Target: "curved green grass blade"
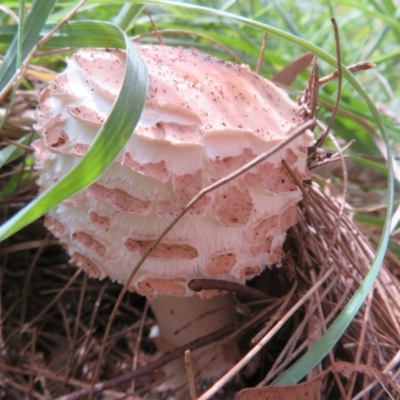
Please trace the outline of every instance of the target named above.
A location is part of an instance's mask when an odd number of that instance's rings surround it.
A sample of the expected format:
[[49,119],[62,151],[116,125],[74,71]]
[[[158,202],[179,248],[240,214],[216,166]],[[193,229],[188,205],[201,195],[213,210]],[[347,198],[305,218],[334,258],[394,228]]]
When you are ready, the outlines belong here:
[[112,24],[95,21],[72,21],[67,24],[62,26],[62,28],[51,37],[46,44],[46,47],[53,47],[57,48],[62,47],[70,47],[74,48],[89,47],[120,48],[124,48],[127,44],[122,41],[120,37],[115,34],[117,27]]
[[[148,75],[146,66],[136,51],[134,46],[128,37],[116,26],[98,22],[86,22],[84,26],[95,25],[103,26],[108,35],[113,35],[113,40],[118,43],[119,47],[125,47],[127,52],[127,60],[124,81],[119,95],[114,105],[113,110],[92,144],[86,155],[78,165],[53,186],[48,189],[0,227],[0,242],[44,214],[50,209],[68,197],[76,193],[94,181],[113,161],[134,130],[142,112],[147,92],[148,82]],[[81,23],[77,22],[73,24],[77,27]],[[97,47],[103,44],[97,43]]]
[[[34,47],[38,41],[41,31],[57,0],[47,0],[45,1],[37,0],[32,2],[32,7],[24,22],[24,27],[22,36],[21,51],[21,61],[23,62]],[[4,88],[13,76],[17,68],[18,50],[19,43],[18,42],[18,35],[14,37],[14,38],[4,58],[3,64],[0,69],[0,93]]]

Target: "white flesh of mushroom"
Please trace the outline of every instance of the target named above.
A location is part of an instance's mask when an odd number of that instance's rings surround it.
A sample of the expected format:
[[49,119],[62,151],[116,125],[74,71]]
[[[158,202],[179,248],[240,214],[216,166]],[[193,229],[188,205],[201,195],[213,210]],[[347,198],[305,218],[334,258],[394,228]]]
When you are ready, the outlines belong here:
[[[101,278],[108,277],[124,284],[133,268],[146,250],[171,221],[200,190],[222,178],[287,138],[292,128],[303,121],[300,108],[272,83],[243,67],[204,54],[192,49],[172,48],[165,46],[136,46],[148,67],[150,82],[145,108],[136,130],[116,160],[95,183],[50,211],[45,223],[67,248],[72,258],[93,277]],[[302,195],[280,163],[284,158],[301,180],[310,176],[306,166],[307,147],[314,141],[311,132],[304,132],[282,150],[248,172],[202,198],[167,235],[147,259],[131,282],[130,289],[153,299],[160,295],[177,296],[193,296],[187,285],[193,278],[214,278],[242,283],[260,273],[266,265],[279,263],[287,229],[296,222],[296,207]],[[68,60],[68,67],[41,95],[37,117],[42,136],[36,143],[36,165],[40,172],[39,186],[46,189],[78,163],[91,144],[99,128],[106,118],[120,89],[125,65],[124,51],[81,50]],[[155,304],[167,304],[162,296],[153,306],[157,319],[161,320]],[[203,333],[208,333],[227,323],[221,318],[221,324],[214,324]],[[202,292],[199,296],[207,298],[215,294]],[[175,330],[188,321],[178,320]],[[193,338],[178,339],[181,344]]]

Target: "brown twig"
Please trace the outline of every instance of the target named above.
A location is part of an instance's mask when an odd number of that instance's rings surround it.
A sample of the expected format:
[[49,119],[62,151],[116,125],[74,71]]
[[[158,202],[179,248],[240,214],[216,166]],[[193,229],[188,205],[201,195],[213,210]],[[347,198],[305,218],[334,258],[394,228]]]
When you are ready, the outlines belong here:
[[264,55],[267,43],[267,32],[265,32],[263,36],[263,38],[261,48],[258,59],[257,64],[255,71],[257,74],[261,74],[260,73],[262,66]]
[[[374,68],[375,68],[376,65],[369,61],[364,61],[357,63],[348,67],[347,68],[349,72],[354,73],[361,71],[368,70]],[[328,82],[338,77],[339,76],[339,72],[340,71],[336,70],[334,72],[324,77],[319,79],[319,83],[320,85]]]
[[185,364],[187,374],[189,389],[190,396],[191,400],[196,400],[197,396],[196,393],[194,377],[192,365],[191,356],[190,350],[186,350],[184,354]]
[[[149,301],[146,301],[141,320],[140,321],[140,325],[138,334],[134,350],[134,354],[132,362],[132,371],[135,371],[137,368],[139,357],[140,346],[142,338],[145,321],[146,319],[149,306]],[[135,380],[133,379],[131,383],[131,387],[132,395],[135,391]]]
[[160,33],[157,28],[157,27],[152,18],[150,12],[149,12],[146,10],[145,9],[145,13],[149,19],[151,24],[154,35],[157,37],[160,46],[161,45],[165,45],[165,44]]

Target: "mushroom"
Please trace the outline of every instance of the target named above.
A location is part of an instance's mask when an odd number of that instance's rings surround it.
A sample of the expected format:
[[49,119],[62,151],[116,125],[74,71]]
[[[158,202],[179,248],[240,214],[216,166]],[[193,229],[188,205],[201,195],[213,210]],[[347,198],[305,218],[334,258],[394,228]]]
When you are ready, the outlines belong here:
[[[46,225],[67,249],[73,260],[91,276],[102,279],[106,277],[121,283],[126,282],[134,266],[159,235],[199,191],[234,171],[287,138],[292,128],[303,121],[301,109],[280,89],[245,66],[236,65],[202,53],[194,49],[174,48],[166,46],[138,45],[137,49],[147,65],[150,80],[146,104],[136,130],[117,158],[96,182],[51,210],[46,217]],[[162,339],[175,347],[215,330],[236,318],[231,297],[210,290],[196,294],[188,288],[188,283],[195,278],[210,278],[241,283],[261,273],[264,268],[280,262],[286,231],[296,220],[296,208],[302,194],[280,163],[284,158],[301,180],[310,176],[306,166],[307,149],[313,141],[312,132],[306,131],[265,161],[200,199],[154,249],[132,280],[129,288],[152,300],[152,308],[159,324]],[[85,50],[80,50],[69,59],[67,69],[42,92],[37,113],[37,126],[43,136],[34,144],[36,151],[36,168],[40,171],[39,186],[45,189],[72,168],[84,155],[107,116],[120,89],[125,65],[125,52],[120,50]],[[229,367],[229,362],[213,362],[213,368],[219,372]],[[192,325],[175,336],[175,330],[193,320]],[[206,312],[209,317],[195,319]],[[223,311],[209,312],[222,307]]]

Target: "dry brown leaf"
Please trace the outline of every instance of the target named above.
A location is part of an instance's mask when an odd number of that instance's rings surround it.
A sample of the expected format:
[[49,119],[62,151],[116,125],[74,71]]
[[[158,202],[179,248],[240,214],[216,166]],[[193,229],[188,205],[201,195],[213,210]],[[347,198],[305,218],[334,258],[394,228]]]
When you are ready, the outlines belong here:
[[239,400],[313,400],[317,398],[317,395],[320,391],[322,381],[324,373],[317,375],[314,379],[303,383],[287,386],[273,386],[245,389],[239,392],[238,397]]
[[385,374],[374,368],[364,365],[357,365],[346,362],[337,362],[329,368],[310,380],[304,383],[287,386],[271,386],[245,389],[239,392],[238,396],[238,400],[312,400],[317,399],[321,386],[323,378],[330,372],[336,372],[340,373],[349,379],[353,373],[362,373],[366,374],[373,379],[377,379],[387,391],[390,387],[400,395],[400,388],[387,373]]
[[283,85],[288,86],[292,84],[296,78],[298,74],[305,70],[309,66],[310,66],[313,59],[314,55],[310,53],[306,53],[301,56],[295,60],[275,75],[272,79],[273,82],[279,84]]

